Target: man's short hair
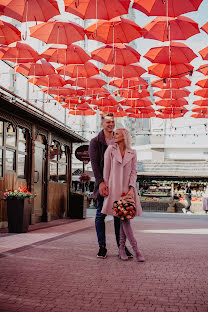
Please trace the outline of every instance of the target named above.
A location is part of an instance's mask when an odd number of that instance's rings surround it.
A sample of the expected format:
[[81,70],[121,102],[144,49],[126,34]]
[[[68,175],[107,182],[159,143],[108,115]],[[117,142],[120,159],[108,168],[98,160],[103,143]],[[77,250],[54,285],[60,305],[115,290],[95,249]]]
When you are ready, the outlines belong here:
[[112,113],[105,113],[101,115],[101,119],[102,121],[106,118],[104,117],[113,117],[114,119],[114,114]]

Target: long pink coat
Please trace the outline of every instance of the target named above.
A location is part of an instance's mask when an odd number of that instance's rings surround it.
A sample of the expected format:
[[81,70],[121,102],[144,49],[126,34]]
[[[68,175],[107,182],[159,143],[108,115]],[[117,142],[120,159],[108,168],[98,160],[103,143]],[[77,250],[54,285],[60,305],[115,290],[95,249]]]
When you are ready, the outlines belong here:
[[104,174],[103,172],[104,181],[108,187],[109,191],[109,195],[104,198],[103,208],[101,212],[108,215],[113,215],[113,205],[114,201],[119,200],[122,194],[128,192],[130,186],[134,187],[135,194],[134,198],[136,207],[136,214],[137,216],[142,214],[142,209],[136,187],[137,169],[137,160],[136,151],[132,149],[126,149],[124,157],[122,158],[119,147],[116,143],[115,145],[109,145],[105,153],[104,158]]

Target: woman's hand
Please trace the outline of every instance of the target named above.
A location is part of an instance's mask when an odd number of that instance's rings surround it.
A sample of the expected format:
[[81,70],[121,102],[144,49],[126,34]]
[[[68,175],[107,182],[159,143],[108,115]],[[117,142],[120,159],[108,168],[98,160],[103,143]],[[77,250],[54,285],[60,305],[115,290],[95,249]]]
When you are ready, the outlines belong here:
[[132,198],[134,197],[134,188],[132,187],[131,186],[127,194],[125,195]]

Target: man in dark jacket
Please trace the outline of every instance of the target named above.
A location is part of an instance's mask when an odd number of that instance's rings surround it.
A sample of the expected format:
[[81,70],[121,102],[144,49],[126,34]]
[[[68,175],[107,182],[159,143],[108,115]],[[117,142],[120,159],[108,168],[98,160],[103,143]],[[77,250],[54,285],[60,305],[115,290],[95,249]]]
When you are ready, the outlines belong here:
[[[97,209],[96,213],[95,224],[98,241],[99,247],[99,251],[96,257],[102,258],[106,258],[107,251],[106,247],[105,226],[105,219],[106,215],[101,213],[103,205],[104,197],[108,195],[108,189],[104,182],[103,176],[104,160],[104,154],[109,144],[114,144],[113,133],[115,123],[113,114],[107,113],[109,114],[103,114],[101,118],[102,119],[101,123],[103,130],[99,132],[99,134],[91,140],[90,145],[89,151],[92,168],[95,178],[94,197],[97,202]],[[114,216],[114,224],[116,239],[119,248],[119,244],[120,234],[119,236],[120,228],[120,219]],[[126,253],[128,257],[133,257],[131,253],[130,253],[126,247]]]

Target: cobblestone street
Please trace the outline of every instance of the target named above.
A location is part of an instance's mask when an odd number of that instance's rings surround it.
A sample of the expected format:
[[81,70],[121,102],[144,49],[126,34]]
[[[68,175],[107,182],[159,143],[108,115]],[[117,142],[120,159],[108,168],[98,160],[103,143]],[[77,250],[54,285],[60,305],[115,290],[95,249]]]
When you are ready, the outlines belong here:
[[98,250],[93,217],[89,217],[85,220],[55,225],[51,227],[33,230],[25,234],[16,234],[0,233],[0,312],[50,312],[76,312],[80,311],[99,312],[138,312],[142,311],[149,312],[185,312],[208,312],[208,216],[194,215],[145,213],[142,217],[135,218],[132,222],[133,229],[139,245],[146,259],[145,263],[138,263],[133,259],[126,262],[119,260],[115,239],[112,218],[108,217],[106,221],[107,243],[108,255],[106,259],[97,259],[96,255]]

